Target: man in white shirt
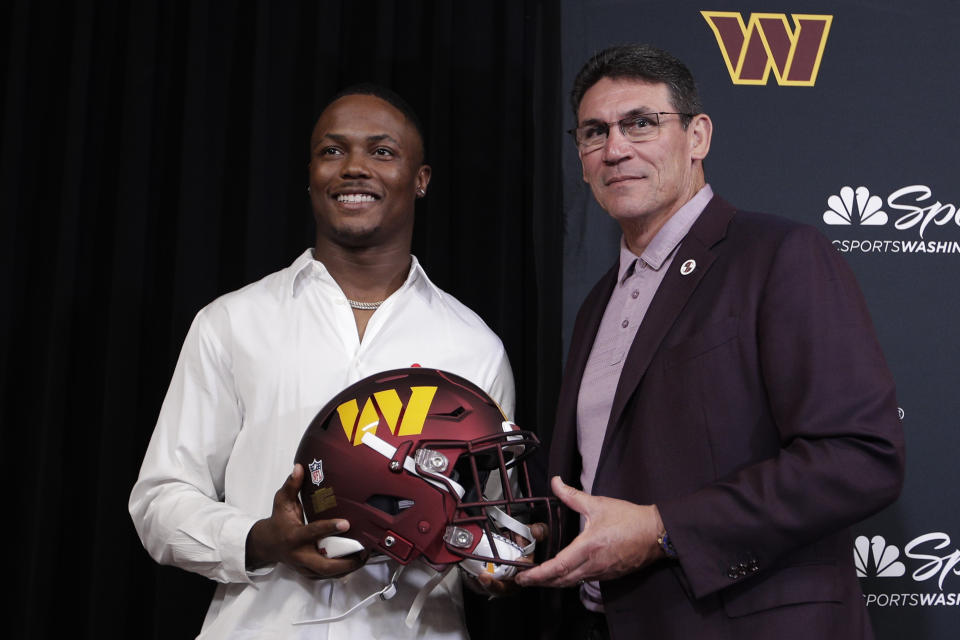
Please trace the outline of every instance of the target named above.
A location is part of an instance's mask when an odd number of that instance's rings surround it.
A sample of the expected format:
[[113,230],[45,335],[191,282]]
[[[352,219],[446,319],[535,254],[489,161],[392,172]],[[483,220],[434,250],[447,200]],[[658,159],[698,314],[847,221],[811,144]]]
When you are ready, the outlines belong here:
[[379,371],[417,364],[451,371],[483,387],[511,417],[514,406],[513,377],[502,343],[471,310],[433,285],[410,252],[415,200],[425,195],[432,171],[424,162],[423,135],[415,114],[401,98],[379,86],[362,85],[340,92],[321,114],[312,134],[309,188],[317,228],[316,245],[287,268],[218,299],[199,312],[187,336],[128,507],[143,544],[156,561],[194,571],[220,582],[200,633],[200,638],[466,638],[459,581],[455,572],[431,593],[413,629],[402,622],[419,588],[433,576],[429,568],[411,565],[402,575],[396,596],[335,623],[295,626],[294,622],[336,616],[385,584],[390,577],[387,564],[364,564],[365,556],[327,559],[317,551],[316,540],[350,527],[342,518],[303,524],[296,496],[304,470],[291,462],[303,432],[322,405],[346,386]]

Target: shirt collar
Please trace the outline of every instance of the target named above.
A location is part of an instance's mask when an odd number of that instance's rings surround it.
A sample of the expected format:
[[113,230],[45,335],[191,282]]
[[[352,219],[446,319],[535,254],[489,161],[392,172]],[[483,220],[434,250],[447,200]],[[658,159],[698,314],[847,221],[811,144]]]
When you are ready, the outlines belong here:
[[618,282],[622,282],[634,272],[635,264],[638,259],[654,270],[659,270],[675,250],[713,197],[713,192],[710,184],[705,184],[694,196],[671,216],[657,233],[639,257],[628,249],[623,235],[620,241],[620,261]]
[[[290,284],[290,292],[293,298],[297,298],[312,278],[321,279],[325,278],[335,282],[323,263],[313,258],[313,249],[307,249],[293,262],[288,271],[291,275]],[[416,257],[411,254],[411,265],[407,277],[399,290],[400,291],[416,286],[424,286],[430,289],[439,297],[443,298],[443,292],[431,282]]]

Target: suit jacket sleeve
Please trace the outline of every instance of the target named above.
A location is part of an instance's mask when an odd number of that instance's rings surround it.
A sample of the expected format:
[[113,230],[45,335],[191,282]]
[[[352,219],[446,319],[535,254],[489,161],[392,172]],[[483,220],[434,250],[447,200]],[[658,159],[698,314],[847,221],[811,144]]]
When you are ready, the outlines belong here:
[[[772,425],[780,444],[778,453],[745,461],[742,466],[694,491],[657,503],[666,527],[680,555],[680,564],[695,598],[728,587],[742,577],[732,569],[745,563],[749,572],[766,570],[789,552],[862,519],[896,499],[903,480],[903,446],[893,382],[880,349],[862,296],[850,269],[825,238],[812,228],[797,226],[783,236],[770,261],[752,319],[756,324],[756,357]],[[731,432],[770,431],[771,425],[729,424]],[[720,370],[711,372],[720,386],[725,372]],[[706,403],[704,412],[719,409]]]

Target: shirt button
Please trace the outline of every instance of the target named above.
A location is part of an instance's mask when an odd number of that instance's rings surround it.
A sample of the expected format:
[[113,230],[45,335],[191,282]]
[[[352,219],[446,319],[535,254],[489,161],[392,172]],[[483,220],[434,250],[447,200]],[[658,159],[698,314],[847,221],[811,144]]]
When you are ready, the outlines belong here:
[[634,299],[638,298],[640,293],[639,290],[635,290],[631,293],[631,297]]
[[625,320],[627,319],[623,320],[621,325],[623,328],[627,328],[629,324],[629,320]]

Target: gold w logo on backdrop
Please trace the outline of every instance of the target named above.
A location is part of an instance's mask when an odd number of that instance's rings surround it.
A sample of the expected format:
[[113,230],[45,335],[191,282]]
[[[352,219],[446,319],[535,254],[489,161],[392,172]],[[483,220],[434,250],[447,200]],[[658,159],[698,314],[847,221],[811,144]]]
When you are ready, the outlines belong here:
[[782,86],[814,86],[818,73],[833,17],[828,15],[792,14],[793,28],[789,25],[787,15],[780,13],[752,13],[746,25],[740,12],[700,11],[714,32],[733,84],[766,85],[772,70],[778,84]]
[[437,390],[436,386],[411,387],[411,395],[405,407],[396,390],[390,389],[377,392],[367,399],[361,412],[357,399],[353,399],[338,406],[337,411],[346,436],[355,446],[359,445],[364,434],[369,431],[375,433],[382,416],[392,434],[398,436],[415,435],[421,433],[433,399]]

